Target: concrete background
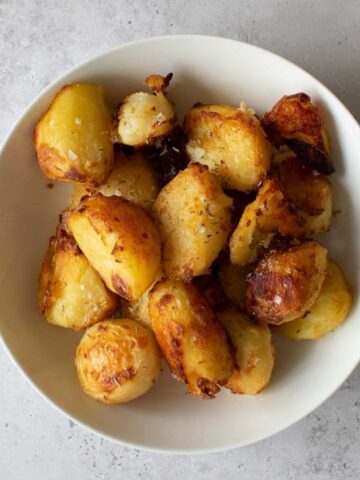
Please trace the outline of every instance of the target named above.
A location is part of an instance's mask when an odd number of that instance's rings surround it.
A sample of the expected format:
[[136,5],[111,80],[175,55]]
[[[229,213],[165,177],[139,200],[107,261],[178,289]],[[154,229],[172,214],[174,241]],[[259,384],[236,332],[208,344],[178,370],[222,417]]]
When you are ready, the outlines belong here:
[[[253,43],[284,56],[303,67],[322,81],[343,101],[359,120],[360,116],[360,4],[358,0],[300,1],[268,0],[258,1],[221,0],[105,1],[16,1],[0,0],[0,140],[5,135],[26,106],[50,81],[74,65],[104,50],[130,40],[154,35],[178,33],[199,33],[225,36]],[[0,347],[0,476],[1,480],[114,479],[122,478],[173,479],[262,479],[291,480],[360,479],[360,367],[335,395],[311,415],[291,428],[269,439],[252,446],[219,454],[180,457],[157,455],[121,447],[88,433],[55,411],[29,386],[12,364],[4,351]]]

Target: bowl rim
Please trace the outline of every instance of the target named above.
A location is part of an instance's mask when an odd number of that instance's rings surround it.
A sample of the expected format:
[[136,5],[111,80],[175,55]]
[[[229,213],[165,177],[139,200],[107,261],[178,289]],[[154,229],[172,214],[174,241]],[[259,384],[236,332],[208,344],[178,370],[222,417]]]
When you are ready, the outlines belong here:
[[[205,41],[209,40],[232,44],[241,44],[255,51],[264,53],[294,68],[321,86],[337,106],[359,129],[360,135],[360,124],[352,113],[330,89],[314,76],[296,64],[280,55],[261,47],[239,40],[215,35],[193,34],[168,34],[141,38],[120,44],[108,49],[99,52],[84,61],[77,64],[56,77],[51,83],[39,92],[12,124],[0,145],[0,167],[1,165],[3,152],[15,131],[34,106],[63,79],[99,59],[120,50],[124,50],[131,47],[162,41],[185,41]],[[359,357],[339,383],[320,400],[311,410],[306,413],[301,412],[298,416],[294,416],[286,427],[281,426],[272,432],[259,435],[254,439],[236,442],[231,445],[203,448],[170,448],[152,447],[146,444],[142,444],[120,439],[110,434],[105,433],[99,429],[86,424],[64,410],[50,398],[34,383],[21,366],[5,341],[1,332],[1,323],[0,326],[0,343],[17,369],[31,386],[39,393],[41,397],[65,417],[72,420],[75,424],[80,425],[88,432],[94,434],[125,447],[138,449],[152,453],[176,455],[195,455],[229,451],[234,449],[251,445],[271,437],[289,428],[313,412],[329,399],[351,375],[360,362],[360,351]]]

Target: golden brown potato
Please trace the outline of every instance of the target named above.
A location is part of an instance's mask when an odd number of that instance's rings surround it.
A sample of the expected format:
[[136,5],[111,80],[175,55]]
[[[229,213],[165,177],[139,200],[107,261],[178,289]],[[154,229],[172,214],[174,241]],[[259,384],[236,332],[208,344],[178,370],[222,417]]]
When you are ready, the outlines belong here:
[[235,360],[236,366],[230,378],[225,386],[230,389],[233,393],[255,395],[262,391],[269,382],[274,365],[275,351],[271,338],[271,332],[267,325],[260,326],[253,323],[249,319],[245,314],[238,310],[234,309],[229,309],[218,314],[218,318],[226,330],[231,341],[235,355]]
[[295,206],[299,214],[304,220],[304,234],[308,236],[318,233],[329,231],[332,218],[332,190],[330,181],[322,174],[301,163],[299,158],[291,156],[282,160],[275,168],[273,173],[285,198]]
[[277,181],[273,179],[267,179],[259,190],[257,197],[253,202],[246,206],[238,224],[229,241],[231,262],[241,266],[254,262],[257,258],[260,250],[267,247],[276,232],[296,238],[303,235],[305,222],[297,210],[284,196]]
[[89,328],[84,334],[76,350],[75,362],[80,383],[85,393],[97,400],[110,404],[128,402],[146,393],[157,380],[160,369],[160,353],[153,335],[147,328],[130,319],[116,319],[103,321]]
[[113,146],[111,140],[111,113],[105,103],[102,87],[88,84],[73,84],[63,87],[55,97],[47,110],[37,122],[34,132],[34,142],[40,167],[44,174],[50,178],[67,182],[75,182],[93,185],[99,185],[104,182],[110,173],[113,162]]
[[255,115],[244,109],[240,109],[226,105],[200,105],[194,106],[185,116],[184,127],[189,139],[187,150],[192,161],[207,165],[212,172],[219,176],[225,187],[247,192],[255,189],[264,178],[270,165],[270,147],[259,122]]
[[149,296],[149,310],[153,328],[158,342],[164,356],[175,378],[187,384],[187,393],[195,397],[213,398],[219,390],[219,385],[224,385],[232,373],[233,365],[233,360],[225,332],[206,301],[199,292],[194,285],[178,281],[166,280],[156,284]]
[[278,325],[302,317],[313,304],[318,296],[325,278],[327,269],[327,249],[315,242],[307,242],[282,251],[273,251],[266,255],[257,265],[248,277],[245,295],[245,303],[247,312],[254,317],[261,323],[266,323]]
[[78,207],[69,214],[68,225],[80,248],[91,264],[98,272],[103,279],[108,288],[127,300],[134,302],[141,296],[154,280],[160,268],[160,240],[158,230],[152,219],[144,210],[121,197],[114,196],[106,197],[99,193],[82,201]]
[[166,277],[190,281],[192,277],[207,273],[211,264],[225,245],[231,229],[231,216],[232,200],[224,194],[215,176],[204,166],[197,164],[192,164],[180,173],[160,191],[154,205],[154,212],[158,222],[163,242],[163,266]]
[[92,189],[82,185],[75,186],[72,198],[72,204],[77,206],[83,196],[90,195],[98,192],[106,196],[116,195],[124,198],[147,210],[151,210],[154,201],[158,193],[158,184],[153,170],[142,153],[139,151],[128,155],[118,152],[115,155],[115,165],[109,177],[106,182],[96,189]]
[[327,174],[334,172],[334,168],[329,157],[329,143],[325,129],[323,120],[319,111],[311,102],[310,96],[302,93],[282,97],[275,105],[270,112],[266,113],[262,121],[262,125],[267,134],[268,138],[276,145],[286,144],[297,154],[302,161],[320,172]]
[[153,90],[153,94],[140,92],[129,95],[124,98],[116,114],[115,137],[118,142],[129,146],[140,147],[154,142],[160,136],[170,133],[175,126],[175,112],[173,104],[166,96],[166,89],[173,75],[169,74],[166,78],[159,75],[152,75],[146,79],[146,84]]
[[303,317],[279,326],[274,330],[296,340],[308,340],[317,339],[334,330],[345,320],[351,308],[352,302],[352,294],[351,289],[337,264],[329,259],[328,266],[327,275],[321,289],[320,293],[315,302],[305,313]]
[[49,323],[60,326],[77,330],[87,327],[111,315],[117,309],[118,301],[117,296],[107,290],[98,274],[91,266],[76,244],[74,239],[63,230],[58,229],[57,235],[50,239],[49,247],[42,265],[39,281],[39,303],[41,311]]
[[221,262],[218,269],[219,279],[222,287],[227,297],[231,302],[240,307],[244,308],[246,281],[247,276],[251,269],[247,266],[241,266],[233,264],[227,259]]

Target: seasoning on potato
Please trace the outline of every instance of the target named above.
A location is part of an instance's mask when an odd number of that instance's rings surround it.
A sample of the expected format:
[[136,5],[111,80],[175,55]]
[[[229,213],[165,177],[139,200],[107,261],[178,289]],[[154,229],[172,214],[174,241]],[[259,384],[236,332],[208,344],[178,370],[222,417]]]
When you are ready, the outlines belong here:
[[275,331],[283,334],[295,340],[315,340],[336,329],[345,319],[351,309],[352,301],[352,294],[351,289],[338,265],[330,259],[328,263],[327,275],[315,303],[308,309],[302,317],[277,327]]
[[40,168],[46,176],[52,179],[68,182],[85,183],[91,185],[99,185],[105,181],[109,175],[113,164],[113,146],[111,140],[111,129],[112,119],[110,110],[105,103],[102,87],[88,84],[70,84],[61,89],[55,97],[49,107],[36,124],[34,132],[34,142]]
[[172,73],[164,77],[157,75],[152,75],[146,79],[145,83],[151,89],[153,93],[140,92],[131,94],[124,98],[119,107],[116,113],[115,128],[115,137],[117,142],[130,146],[139,147],[154,143],[158,137],[165,135],[171,132],[175,126],[175,112],[173,104],[166,96],[166,90],[172,77]]
[[184,127],[189,139],[187,150],[191,160],[208,166],[210,170],[218,176],[225,187],[235,189],[246,192],[254,190],[265,177],[270,165],[270,147],[259,121],[252,111],[244,107],[238,108],[222,104],[216,105],[205,105],[197,104],[185,115]]
[[231,350],[224,330],[204,298],[194,285],[172,280],[165,280],[156,284],[149,296],[149,311],[153,329],[162,352],[175,378],[187,384],[187,393],[191,396],[208,399],[213,398],[220,390],[219,386],[224,385],[232,373],[234,364]]
[[134,302],[142,295],[155,279],[160,267],[160,239],[158,230],[153,220],[143,209],[121,197],[114,196],[106,197],[99,193],[93,196],[85,198],[71,213],[68,220],[68,225],[80,248],[91,264],[100,275],[109,289],[129,301]]
[[86,394],[99,401],[110,404],[128,402],[144,394],[155,384],[160,372],[160,354],[153,333],[141,324],[129,319],[113,319],[100,322],[86,330],[76,350],[75,362],[81,386]]
[[231,222],[232,200],[225,195],[217,179],[204,165],[192,164],[180,173],[160,191],[154,205],[154,214],[158,222],[163,242],[163,267],[165,275],[169,278],[190,281],[193,277],[208,273],[209,267],[224,247],[231,230]]
[[271,338],[271,331],[267,325],[257,325],[250,321],[248,317],[239,310],[234,309],[228,309],[218,314],[219,320],[226,330],[230,338],[234,352],[236,366],[230,378],[225,386],[230,389],[233,393],[254,395],[259,393],[266,387],[269,382],[274,365],[275,351]]
[[248,277],[245,295],[245,304],[247,312],[261,324],[267,323],[277,325],[302,317],[305,313],[314,303],[319,294],[326,276],[327,268],[327,249],[316,242],[307,242],[282,251],[271,251],[258,263]]
[[59,228],[56,236],[51,237],[48,250],[44,259],[39,279],[39,301],[40,309],[48,322],[54,325],[78,330],[89,326],[111,315],[118,307],[118,297],[108,290],[98,274],[89,263],[76,244],[75,240],[63,230]]

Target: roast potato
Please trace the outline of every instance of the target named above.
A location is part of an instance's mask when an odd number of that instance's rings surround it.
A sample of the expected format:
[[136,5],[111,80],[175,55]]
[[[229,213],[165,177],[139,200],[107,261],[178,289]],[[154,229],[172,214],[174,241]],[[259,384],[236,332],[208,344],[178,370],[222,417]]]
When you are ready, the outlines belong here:
[[245,109],[239,109],[226,105],[205,105],[197,104],[185,115],[184,127],[189,139],[187,146],[187,151],[192,161],[207,165],[212,172],[219,176],[225,187],[247,192],[255,189],[264,178],[270,165],[270,147],[258,119]]
[[50,324],[78,330],[87,327],[111,315],[117,308],[118,303],[117,296],[108,291],[97,272],[93,269],[86,258],[81,252],[76,244],[74,239],[63,230],[58,229],[57,235],[51,237],[48,249],[43,262],[39,280],[39,300],[40,310]]
[[279,326],[274,330],[296,340],[308,340],[317,339],[334,330],[345,320],[351,308],[352,302],[352,294],[351,289],[338,265],[329,259],[328,264],[327,275],[322,286],[320,293],[315,302],[305,313],[303,317]]
[[329,174],[335,171],[329,156],[330,151],[328,138],[320,112],[311,102],[310,97],[302,92],[296,94],[282,97],[275,105],[271,111],[265,114],[262,120],[262,125],[267,134],[268,138],[276,145],[286,144],[297,154],[302,161],[318,171],[325,174]]
[[49,107],[36,124],[34,132],[34,142],[40,167],[44,174],[51,179],[72,182],[84,183],[92,185],[99,185],[104,182],[110,173],[113,162],[113,145],[111,139],[111,127],[112,119],[110,111],[105,103],[102,87],[88,84],[73,84],[63,87],[55,97]]
[[156,177],[152,168],[147,161],[145,157],[139,150],[128,155],[121,152],[115,152],[115,163],[112,171],[107,181],[99,187],[94,189],[81,185],[75,185],[72,200],[72,204],[77,205],[83,196],[90,195],[98,192],[106,196],[110,196],[114,195],[122,197],[149,211],[150,210],[159,190]]
[[166,78],[159,75],[152,75],[146,79],[147,86],[153,90],[153,93],[148,93],[140,92],[131,94],[124,98],[119,107],[116,113],[115,137],[118,142],[129,146],[140,147],[149,144],[154,143],[157,138],[169,133],[175,126],[175,112],[173,104],[166,96],[166,90],[173,74],[169,74]]
[[250,271],[249,266],[241,266],[233,264],[228,259],[224,259],[220,264],[218,268],[218,274],[221,285],[225,293],[227,298],[233,303],[239,307],[244,308],[244,300],[246,284],[246,280],[247,276]]
[[218,322],[207,302],[194,285],[172,280],[165,280],[156,284],[149,296],[149,311],[153,329],[162,352],[175,378],[187,384],[187,393],[192,396],[203,398],[213,398],[219,390],[219,385],[224,385],[232,373],[233,365],[233,359],[224,329]]
[[248,317],[239,310],[233,309],[228,309],[218,314],[218,318],[226,330],[232,344],[235,355],[235,360],[236,366],[230,378],[225,386],[230,389],[233,393],[255,395],[262,391],[269,382],[274,365],[275,351],[271,338],[271,332],[267,325],[257,325],[250,321]]
[[225,245],[231,229],[231,216],[232,200],[225,195],[216,177],[204,165],[192,164],[180,173],[160,191],[154,205],[154,213],[158,222],[163,242],[163,266],[165,275],[170,278],[190,281],[193,277],[207,273],[211,264]]
[[157,380],[160,369],[160,354],[153,333],[142,325],[130,319],[115,319],[102,321],[86,330],[76,350],[75,363],[80,383],[85,393],[97,400],[110,404],[128,402],[146,393]]
[[314,303],[319,294],[326,275],[327,267],[327,249],[316,242],[307,242],[282,251],[270,251],[256,266],[252,272],[248,275],[245,293],[245,304],[247,312],[260,323],[267,323],[277,325],[293,320],[304,315]]
[[151,218],[143,209],[121,197],[114,196],[106,197],[98,193],[94,196],[85,198],[70,214],[68,221],[68,225],[80,248],[91,264],[98,272],[109,289],[131,302],[135,302],[153,282],[160,268],[160,239],[157,227]]

